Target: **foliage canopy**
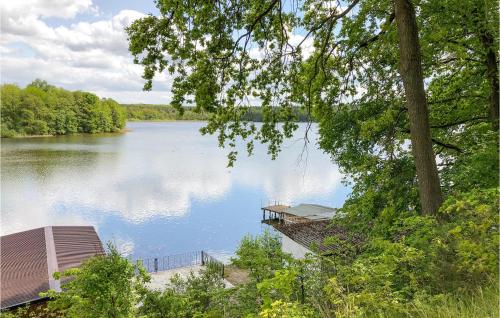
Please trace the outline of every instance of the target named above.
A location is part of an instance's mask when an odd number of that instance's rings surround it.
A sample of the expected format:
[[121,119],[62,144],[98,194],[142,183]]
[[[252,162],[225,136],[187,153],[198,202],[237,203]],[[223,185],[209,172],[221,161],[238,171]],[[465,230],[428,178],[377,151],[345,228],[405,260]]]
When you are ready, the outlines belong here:
[[[237,158],[236,141],[241,138],[247,141],[247,151],[252,154],[254,141],[267,144],[270,155],[275,159],[284,138],[290,137],[298,126],[294,108],[302,108],[308,115],[310,121],[318,121],[320,130],[319,144],[354,182],[353,202],[362,203],[365,215],[388,214],[403,210],[419,210],[415,161],[410,146],[410,123],[400,68],[400,57],[393,1],[286,1],[282,0],[199,2],[165,0],[156,2],[160,16],[150,15],[134,22],[128,29],[129,47],[137,63],[144,67],[145,90],[151,89],[154,76],[161,72],[169,72],[174,78],[172,104],[181,111],[183,105],[190,104],[212,115],[202,133],[218,134],[220,145],[229,147],[229,165]],[[498,3],[490,0],[484,1],[473,0],[461,1],[407,1],[415,7],[416,21],[419,31],[421,63],[429,109],[429,122],[433,147],[440,160],[439,174],[444,193],[463,188],[456,171],[474,162],[476,174],[498,168],[497,151],[498,103],[498,66]],[[261,105],[263,125],[258,126],[244,118],[252,105]],[[486,187],[498,184],[498,176],[490,174],[484,181]]]
[[21,135],[59,135],[75,133],[86,133],[113,132],[121,130],[125,125],[126,115],[122,107],[112,99],[99,99],[95,94],[79,91],[72,92],[50,85],[45,81],[36,79],[24,89],[12,84],[1,85],[1,131],[2,137],[9,137]]

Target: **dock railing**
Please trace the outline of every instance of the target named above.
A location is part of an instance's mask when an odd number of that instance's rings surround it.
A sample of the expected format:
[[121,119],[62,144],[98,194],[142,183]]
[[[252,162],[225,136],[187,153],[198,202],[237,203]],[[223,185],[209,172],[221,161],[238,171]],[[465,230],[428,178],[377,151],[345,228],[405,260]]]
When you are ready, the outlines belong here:
[[152,258],[138,259],[137,262],[141,264],[147,272],[152,273],[175,269],[185,267],[195,266],[199,265],[213,268],[223,276],[224,276],[224,263],[218,260],[204,251],[192,251],[194,252],[189,252],[161,257]]
[[225,267],[224,263],[218,260],[207,253],[203,251],[201,251],[202,266],[207,266],[207,268],[210,268],[217,272],[219,272],[222,277],[224,277],[224,273]]

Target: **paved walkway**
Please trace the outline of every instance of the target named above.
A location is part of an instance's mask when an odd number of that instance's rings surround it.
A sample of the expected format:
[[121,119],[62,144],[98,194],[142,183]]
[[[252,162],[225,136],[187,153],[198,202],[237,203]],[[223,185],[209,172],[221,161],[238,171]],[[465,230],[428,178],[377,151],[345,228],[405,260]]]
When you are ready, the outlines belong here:
[[[150,273],[151,277],[151,281],[147,285],[148,288],[152,290],[163,290],[172,277],[177,274],[183,279],[187,278],[192,271],[195,275],[199,275],[201,269],[204,267],[200,265],[195,265],[193,266],[183,267],[170,270],[162,271],[154,273]],[[230,288],[235,287],[230,283],[224,279],[224,283],[226,288]]]

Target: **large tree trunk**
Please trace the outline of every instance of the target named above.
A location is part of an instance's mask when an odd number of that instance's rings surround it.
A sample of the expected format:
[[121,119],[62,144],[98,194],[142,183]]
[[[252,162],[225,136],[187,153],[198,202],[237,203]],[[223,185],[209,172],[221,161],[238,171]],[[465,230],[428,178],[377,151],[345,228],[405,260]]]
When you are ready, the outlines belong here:
[[477,6],[472,11],[474,25],[477,26],[477,35],[480,39],[486,53],[484,61],[486,69],[486,75],[490,85],[490,100],[489,115],[493,131],[499,131],[499,109],[500,105],[499,78],[497,59],[497,55],[495,45],[495,40],[493,34],[489,31],[488,24],[491,23],[488,19],[488,15],[484,13],[486,9],[483,4],[477,2]]
[[433,151],[428,115],[428,111],[421,65],[421,57],[416,20],[415,10],[411,0],[394,0],[395,6],[395,18],[397,25],[397,32],[399,41],[400,63],[400,73],[402,77],[407,103],[409,117],[412,148],[412,152],[414,157],[418,181],[420,202],[423,214],[436,214],[442,202],[442,196],[434,152]]
[[486,50],[486,58],[485,62],[487,69],[487,74],[490,84],[490,117],[492,124],[492,129],[498,132],[499,128],[499,109],[500,105],[499,86],[498,69],[496,53],[494,49],[493,37],[487,32],[483,32],[481,37],[483,45]]

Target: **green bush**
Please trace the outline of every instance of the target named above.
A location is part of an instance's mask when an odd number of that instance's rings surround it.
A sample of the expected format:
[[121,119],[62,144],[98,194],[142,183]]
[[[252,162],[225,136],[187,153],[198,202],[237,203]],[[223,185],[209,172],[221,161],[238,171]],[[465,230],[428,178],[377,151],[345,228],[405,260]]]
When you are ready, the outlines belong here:
[[241,240],[240,244],[235,253],[236,257],[232,259],[232,263],[237,266],[244,269],[248,269],[252,278],[259,282],[266,278],[273,277],[274,271],[282,268],[289,263],[292,259],[290,255],[285,253],[281,250],[281,244],[280,237],[267,230],[260,236],[253,237],[248,235]]
[[187,278],[183,279],[179,275],[175,275],[165,287],[164,291],[152,290],[143,290],[141,298],[141,305],[139,309],[139,313],[148,317],[163,317],[167,318],[196,317],[220,317],[222,308],[221,304],[224,292],[224,284],[219,272],[209,267],[207,267],[196,276],[192,271]]
[[363,250],[352,263],[338,266],[336,275],[330,278],[325,285],[325,291],[339,317],[362,316],[378,314],[382,317],[389,312],[393,315],[405,314],[407,309],[423,299],[429,301],[432,297],[442,295],[448,297],[487,286],[493,282],[498,283],[499,232],[498,227],[498,189],[478,190],[450,197],[443,205],[439,214],[436,218],[425,216],[412,215],[400,218],[383,232],[379,228],[374,232]]
[[71,279],[62,285],[64,292],[58,293],[52,290],[44,295],[51,298],[48,307],[51,311],[59,313],[67,317],[83,318],[114,317],[134,317],[136,312],[140,294],[144,289],[145,282],[149,281],[149,277],[142,267],[131,264],[127,259],[121,257],[114,246],[108,245],[108,255],[94,257],[86,261],[78,268],[71,269],[64,272],[55,274],[55,278],[66,277]]

